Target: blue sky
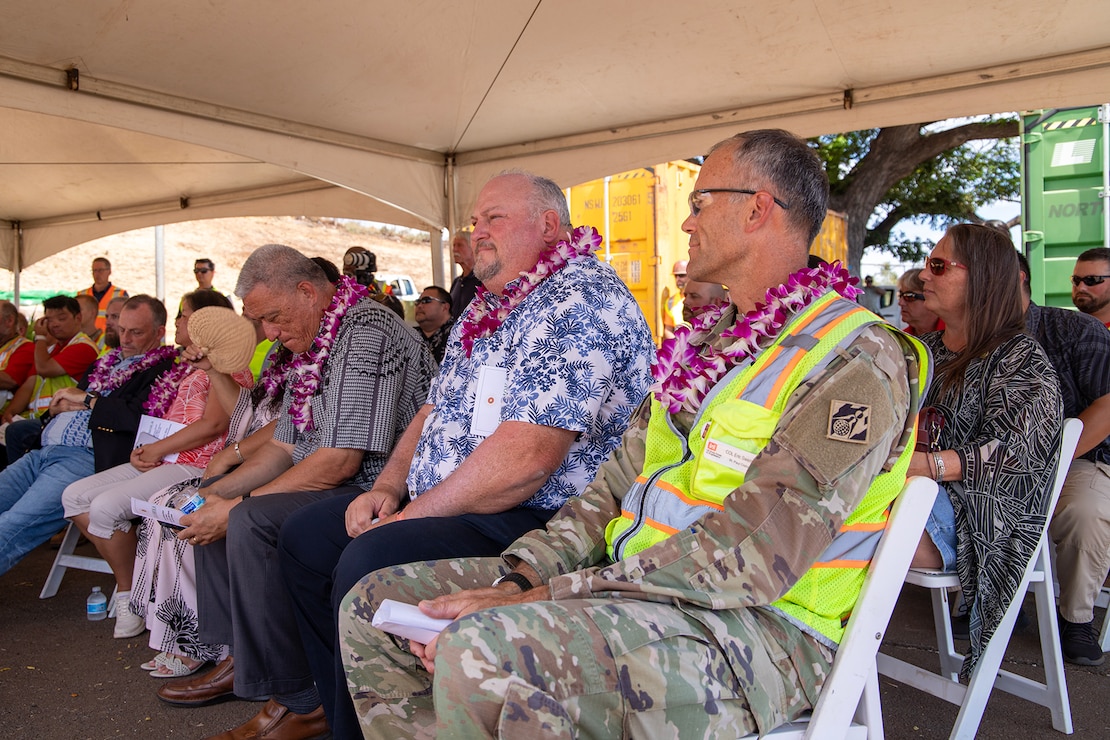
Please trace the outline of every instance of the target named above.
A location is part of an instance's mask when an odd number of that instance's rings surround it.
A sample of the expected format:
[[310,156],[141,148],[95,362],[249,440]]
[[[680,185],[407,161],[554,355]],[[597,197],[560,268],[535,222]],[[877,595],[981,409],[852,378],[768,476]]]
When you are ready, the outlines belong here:
[[[880,272],[883,265],[889,263],[895,274],[899,275],[909,268],[920,264],[899,262],[893,255],[869,247],[865,252],[861,261],[861,276]],[[987,219],[996,219],[1008,221],[1020,214],[1020,204],[1016,202],[999,201],[982,206],[977,213]],[[934,229],[927,225],[914,223],[907,220],[895,227],[910,237],[928,240],[934,243],[943,236],[943,230]],[[1017,247],[1021,247],[1021,228],[1017,226],[1011,229],[1011,238]]]

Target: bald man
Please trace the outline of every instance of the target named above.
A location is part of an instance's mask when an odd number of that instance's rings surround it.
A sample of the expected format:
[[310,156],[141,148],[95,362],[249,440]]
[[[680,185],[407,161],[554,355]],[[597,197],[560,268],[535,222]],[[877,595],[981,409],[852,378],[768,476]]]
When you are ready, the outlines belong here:
[[729,303],[729,295],[727,289],[720,284],[688,280],[683,289],[682,314],[684,323],[690,324],[694,318],[698,316],[711,307],[719,304],[723,305]]

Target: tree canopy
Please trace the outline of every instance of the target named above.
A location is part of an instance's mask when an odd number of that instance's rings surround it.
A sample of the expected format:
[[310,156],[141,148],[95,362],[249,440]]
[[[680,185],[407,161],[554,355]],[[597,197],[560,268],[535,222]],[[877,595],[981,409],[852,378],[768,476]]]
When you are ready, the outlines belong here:
[[825,163],[830,182],[830,208],[848,216],[849,269],[858,272],[864,247],[877,247],[907,261],[917,260],[930,245],[908,237],[897,227],[907,220],[941,228],[951,223],[984,221],[977,211],[984,204],[1001,200],[1016,200],[1020,189],[1019,158],[1015,140],[1019,130],[1016,118],[990,117],[981,120],[914,124],[822,136],[810,140]]

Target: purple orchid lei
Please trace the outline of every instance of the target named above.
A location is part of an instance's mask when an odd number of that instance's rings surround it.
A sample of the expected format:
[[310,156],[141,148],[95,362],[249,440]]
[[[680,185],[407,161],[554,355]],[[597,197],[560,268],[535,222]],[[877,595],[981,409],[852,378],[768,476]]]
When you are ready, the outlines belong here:
[[146,414],[158,418],[164,418],[176,397],[183,379],[194,370],[194,366],[178,357],[176,363],[169,369],[161,374],[152,385],[146,401],[144,401],[143,408]]
[[509,283],[502,295],[495,295],[479,284],[476,295],[461,319],[461,342],[467,357],[471,355],[475,341],[493,334],[516,307],[544,280],[566,267],[571,261],[585,257],[599,247],[602,240],[596,229],[588,226],[581,226],[574,229],[570,243],[564,240],[542,252],[535,266],[529,271],[522,272],[520,278]]
[[289,355],[283,359],[276,359],[262,372],[259,382],[264,388],[266,398],[274,398],[284,384],[288,372],[293,361],[294,355]]
[[697,412],[709,391],[731,368],[769,346],[792,317],[830,289],[853,301],[862,291],[854,286],[859,282],[838,262],[816,268],[805,268],[790,275],[786,283],[768,289],[764,303],[757,303],[755,308],[737,319],[734,325],[721,333],[722,339],[736,340],[719,350],[708,342],[712,330],[730,304],[716,305],[695,318],[690,326],[676,327],[674,338],[663,341],[652,369],[654,381],[650,391],[671,414],[681,411]]
[[122,359],[122,351],[119,347],[112,350],[98,360],[88,378],[88,390],[100,393],[105,393],[113,391],[120,387],[132,376],[164,361],[177,356],[177,348],[170,346],[161,346],[145,353],[142,358],[121,371],[113,373],[112,371]]
[[367,289],[348,276],[342,276],[336,284],[336,290],[328,307],[323,316],[319,330],[309,349],[302,353],[296,354],[288,365],[285,377],[289,382],[291,397],[289,413],[297,430],[303,432],[314,430],[311,406],[311,399],[319,390],[322,368],[326,362],[342,321],[348,310],[360,300],[369,297]]

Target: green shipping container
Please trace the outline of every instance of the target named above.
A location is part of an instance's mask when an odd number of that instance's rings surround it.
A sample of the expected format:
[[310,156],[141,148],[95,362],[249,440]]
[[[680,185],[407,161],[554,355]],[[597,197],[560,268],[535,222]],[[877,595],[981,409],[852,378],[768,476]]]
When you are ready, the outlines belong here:
[[1043,305],[1072,307],[1070,278],[1077,256],[1088,248],[1108,246],[1108,197],[1107,134],[1110,105],[1043,110],[1022,113],[1022,214],[1024,250],[1030,262],[1033,300]]

